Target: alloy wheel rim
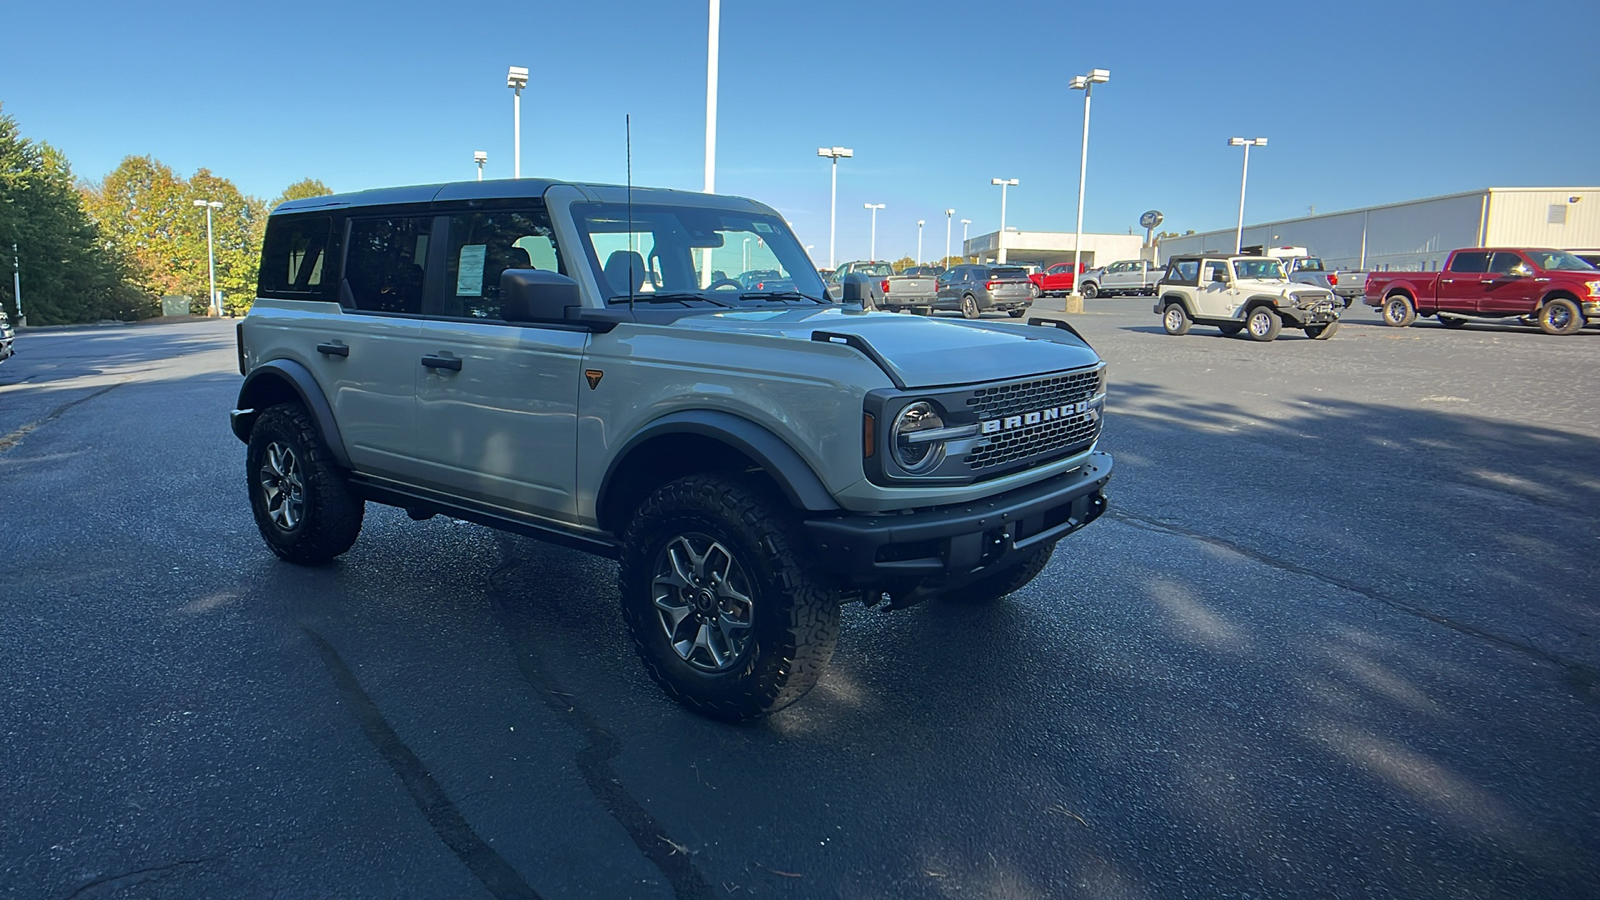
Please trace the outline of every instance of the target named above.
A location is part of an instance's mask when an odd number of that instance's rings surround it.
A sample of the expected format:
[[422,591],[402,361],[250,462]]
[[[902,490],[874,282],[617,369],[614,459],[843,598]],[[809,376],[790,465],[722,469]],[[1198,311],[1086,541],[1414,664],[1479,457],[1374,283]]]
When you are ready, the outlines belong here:
[[268,444],[259,473],[259,481],[268,515],[275,525],[283,531],[291,531],[299,525],[304,515],[304,486],[298,458],[293,449],[285,444],[275,441]]
[[1553,328],[1560,329],[1567,327],[1571,321],[1570,311],[1558,305],[1552,307],[1546,317]]
[[1181,324],[1181,320],[1179,312],[1174,308],[1168,308],[1166,315],[1166,323],[1169,331],[1177,331]]
[[723,544],[704,534],[690,533],[676,536],[659,552],[651,585],[652,601],[664,634],[679,659],[694,668],[711,674],[728,671],[741,663],[751,645],[754,606],[749,579],[741,565]]
[[1260,335],[1265,335],[1270,328],[1270,324],[1267,319],[1265,314],[1257,313],[1250,318],[1250,327],[1253,334]]

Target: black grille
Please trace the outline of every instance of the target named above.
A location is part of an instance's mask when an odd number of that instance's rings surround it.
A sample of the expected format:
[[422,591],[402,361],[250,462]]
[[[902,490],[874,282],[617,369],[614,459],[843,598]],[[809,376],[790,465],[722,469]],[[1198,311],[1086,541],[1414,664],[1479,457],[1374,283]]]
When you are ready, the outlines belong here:
[[[971,450],[964,460],[968,467],[976,472],[1018,461],[1087,447],[1097,438],[1101,428],[1100,409],[1091,408],[1082,413],[1008,429],[987,436]],[[1100,370],[1090,370],[1050,378],[979,389],[966,402],[980,422],[1064,407],[1087,401],[1094,397],[1100,385]]]

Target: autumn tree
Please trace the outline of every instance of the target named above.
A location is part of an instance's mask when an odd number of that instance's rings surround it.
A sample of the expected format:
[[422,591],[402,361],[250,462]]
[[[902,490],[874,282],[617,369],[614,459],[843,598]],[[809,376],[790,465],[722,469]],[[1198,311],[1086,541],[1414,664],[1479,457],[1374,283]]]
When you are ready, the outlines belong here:
[[335,192],[319,179],[307,178],[292,184],[285,188],[281,195],[274,199],[269,206],[269,210],[275,208],[285,202],[293,200],[306,199],[330,195]]
[[[111,319],[134,319],[155,314],[155,298],[128,283],[128,266],[114,245],[106,240],[84,209],[70,166],[63,154],[47,143],[26,139],[12,117],[0,114],[0,251],[7,264],[12,261],[11,247],[15,243],[20,263],[24,312],[30,325],[60,324]],[[0,302],[13,316],[18,313],[11,277],[0,279]]]

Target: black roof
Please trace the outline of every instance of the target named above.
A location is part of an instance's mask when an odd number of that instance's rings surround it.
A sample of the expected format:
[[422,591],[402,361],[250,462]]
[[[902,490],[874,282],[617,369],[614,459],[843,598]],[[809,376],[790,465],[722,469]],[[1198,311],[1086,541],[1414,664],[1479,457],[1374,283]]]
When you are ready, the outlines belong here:
[[[272,210],[274,215],[288,213],[347,208],[426,204],[451,201],[533,199],[542,197],[549,188],[556,185],[569,185],[600,199],[621,199],[628,186],[606,184],[569,182],[551,179],[529,178],[461,182],[384,188],[287,201]],[[699,192],[632,186],[632,195],[639,203],[660,203],[669,198],[677,202],[692,199],[702,204],[713,196]],[[759,204],[739,197],[717,196],[715,202],[721,206],[745,204],[752,208],[766,210]]]

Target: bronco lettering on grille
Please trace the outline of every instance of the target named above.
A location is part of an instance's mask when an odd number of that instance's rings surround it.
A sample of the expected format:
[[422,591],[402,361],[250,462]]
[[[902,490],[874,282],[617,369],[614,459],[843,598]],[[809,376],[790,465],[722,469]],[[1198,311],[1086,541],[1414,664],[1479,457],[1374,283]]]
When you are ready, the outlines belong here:
[[1070,403],[1041,410],[981,421],[981,434],[993,434],[1059,420],[1064,417],[1080,416],[1102,407],[1106,396],[1102,394],[1074,403]]

